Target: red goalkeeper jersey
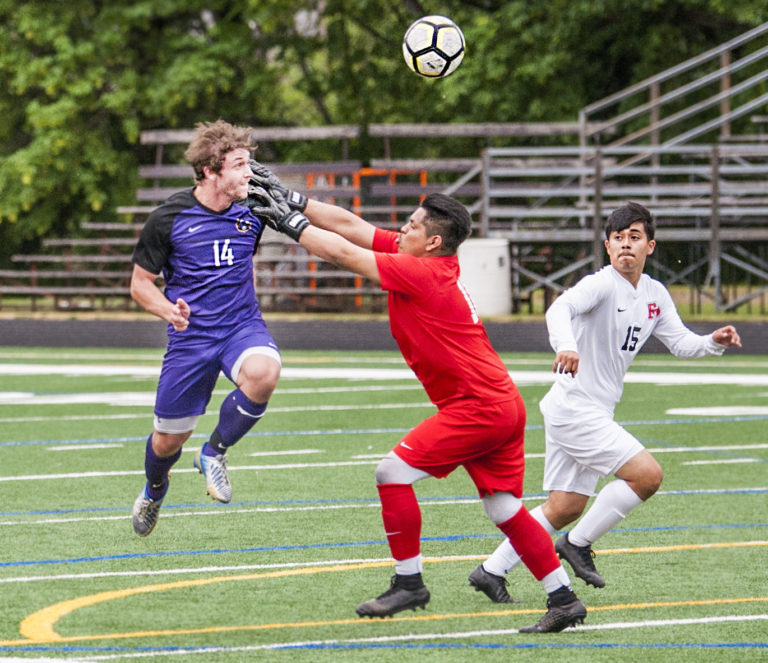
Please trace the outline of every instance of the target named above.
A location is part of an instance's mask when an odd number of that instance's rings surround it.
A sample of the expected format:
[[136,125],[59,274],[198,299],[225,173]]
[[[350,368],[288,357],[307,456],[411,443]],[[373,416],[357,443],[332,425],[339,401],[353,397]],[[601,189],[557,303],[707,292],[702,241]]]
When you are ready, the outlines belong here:
[[397,233],[377,228],[373,243],[382,289],[388,291],[388,305],[391,331],[407,363],[423,385],[431,401],[440,408],[462,399],[475,399],[485,402],[497,402],[510,400],[518,396],[518,391],[502,361],[492,347],[469,295],[459,278],[459,264],[456,256],[417,257],[397,252]]

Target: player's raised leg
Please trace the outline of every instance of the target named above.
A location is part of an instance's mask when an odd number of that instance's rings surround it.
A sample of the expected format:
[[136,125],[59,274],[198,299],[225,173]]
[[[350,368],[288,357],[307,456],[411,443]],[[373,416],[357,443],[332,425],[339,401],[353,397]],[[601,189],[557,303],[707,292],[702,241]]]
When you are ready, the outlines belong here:
[[227,470],[227,450],[247,434],[265,413],[269,399],[278,381],[281,367],[280,356],[275,347],[265,345],[245,349],[239,356],[232,369],[236,375],[238,388],[232,391],[224,400],[220,408],[218,423],[209,440],[197,451],[193,464],[206,478],[206,492],[214,499],[224,503],[230,502],[232,497],[232,489]]

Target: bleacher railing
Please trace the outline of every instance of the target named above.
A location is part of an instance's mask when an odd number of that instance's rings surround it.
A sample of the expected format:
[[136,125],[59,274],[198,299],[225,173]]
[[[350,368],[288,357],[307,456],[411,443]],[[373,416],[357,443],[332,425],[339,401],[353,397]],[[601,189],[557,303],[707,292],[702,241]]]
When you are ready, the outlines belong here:
[[[566,287],[578,275],[601,266],[605,257],[603,223],[612,210],[631,199],[649,208],[658,224],[657,238],[663,247],[660,253],[675,251],[682,256],[678,262],[654,258],[652,262],[668,283],[683,283],[696,290],[696,296],[712,298],[716,310],[731,310],[768,292],[768,144],[722,144],[663,147],[627,146],[588,148],[489,148],[484,151],[482,175],[483,191],[479,231],[482,236],[507,238],[512,246],[513,296],[518,306],[539,289],[547,291],[547,300]],[[740,273],[729,277],[750,284],[749,290],[736,295],[725,293],[722,276],[724,263]]]

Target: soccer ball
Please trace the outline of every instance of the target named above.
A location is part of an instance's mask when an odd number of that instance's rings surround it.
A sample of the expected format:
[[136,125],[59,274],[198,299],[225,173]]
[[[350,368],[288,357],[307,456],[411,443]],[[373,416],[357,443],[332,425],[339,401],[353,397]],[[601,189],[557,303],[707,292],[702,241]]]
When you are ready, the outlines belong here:
[[411,70],[420,75],[429,78],[443,78],[454,72],[463,59],[465,52],[465,42],[463,34],[458,26],[449,18],[438,15],[431,15],[420,18],[410,25],[403,38],[402,50],[406,63]]

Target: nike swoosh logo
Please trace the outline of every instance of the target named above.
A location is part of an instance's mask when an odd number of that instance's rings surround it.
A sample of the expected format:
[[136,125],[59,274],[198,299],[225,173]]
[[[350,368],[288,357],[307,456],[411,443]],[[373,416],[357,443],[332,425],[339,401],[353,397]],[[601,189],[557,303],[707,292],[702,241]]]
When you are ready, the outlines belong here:
[[414,450],[409,445],[404,442],[400,442],[400,445],[410,450]]
[[619,307],[618,310],[618,312],[624,312],[628,309],[626,307],[624,308]]
[[236,408],[239,413],[247,417],[259,420],[263,415],[263,413],[258,415],[254,415],[244,410],[241,406],[237,405]]
[[197,226],[189,227],[188,230],[188,232],[194,232],[201,228],[203,226],[199,225]]

